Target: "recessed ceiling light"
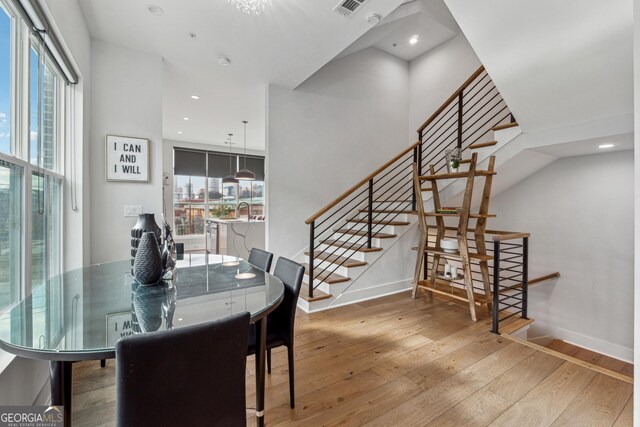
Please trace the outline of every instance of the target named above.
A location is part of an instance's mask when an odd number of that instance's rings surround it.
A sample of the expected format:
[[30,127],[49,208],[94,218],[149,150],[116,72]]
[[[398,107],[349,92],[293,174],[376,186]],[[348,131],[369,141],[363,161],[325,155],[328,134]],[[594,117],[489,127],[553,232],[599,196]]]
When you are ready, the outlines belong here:
[[150,4],[147,8],[150,13],[155,16],[161,16],[164,14],[164,10],[158,6],[157,5]]
[[179,134],[180,134],[184,133],[181,131],[176,132]]
[[188,117],[184,117],[183,120],[187,121],[190,119]]
[[415,35],[410,38],[409,43],[412,45],[416,44],[418,41],[418,37],[419,36]]
[[222,66],[227,66],[231,64],[231,59],[225,56],[219,56],[218,59],[218,64]]
[[195,100],[199,100],[200,98],[200,97],[196,95],[192,95],[191,98]]
[[608,144],[603,144],[599,145],[598,149],[606,149],[614,147],[615,145],[611,143],[606,143]]

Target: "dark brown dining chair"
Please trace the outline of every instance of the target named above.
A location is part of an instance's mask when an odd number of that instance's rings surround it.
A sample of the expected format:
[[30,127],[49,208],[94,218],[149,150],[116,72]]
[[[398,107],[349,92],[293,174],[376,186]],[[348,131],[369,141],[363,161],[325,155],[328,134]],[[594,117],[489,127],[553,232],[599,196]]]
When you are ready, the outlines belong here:
[[[304,272],[304,266],[281,256],[276,263],[274,274],[284,283],[284,298],[280,305],[271,313],[267,317],[267,332],[266,341],[268,374],[271,374],[271,349],[281,346],[287,346],[290,396],[290,407],[295,408],[294,377],[294,332],[295,314]],[[249,343],[248,354],[255,354],[256,350],[255,328],[251,327],[249,335]]]
[[116,426],[134,426],[138,427],[153,426],[246,426],[246,408],[245,375],[250,314],[246,312],[214,321],[172,330],[135,335],[121,339],[116,346]]
[[273,258],[273,254],[269,252],[256,248],[252,248],[249,255],[248,262],[254,266],[268,273],[270,270]]

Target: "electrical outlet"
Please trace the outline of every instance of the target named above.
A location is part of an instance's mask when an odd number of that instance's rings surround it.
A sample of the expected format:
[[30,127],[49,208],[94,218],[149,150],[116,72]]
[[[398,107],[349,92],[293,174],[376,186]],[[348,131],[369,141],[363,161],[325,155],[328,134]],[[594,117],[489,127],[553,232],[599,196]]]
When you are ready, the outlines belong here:
[[124,208],[124,216],[127,217],[137,217],[138,215],[143,213],[143,206],[141,205],[125,205]]

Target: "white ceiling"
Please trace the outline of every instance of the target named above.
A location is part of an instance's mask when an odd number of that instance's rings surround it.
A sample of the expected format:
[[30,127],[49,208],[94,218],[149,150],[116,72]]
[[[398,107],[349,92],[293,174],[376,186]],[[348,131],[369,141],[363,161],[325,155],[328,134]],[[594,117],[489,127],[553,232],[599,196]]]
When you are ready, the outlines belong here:
[[485,0],[479,1],[457,0],[444,0],[525,132],[554,128],[593,120],[630,114],[633,110],[633,0],[608,1],[604,0]]
[[[241,135],[243,120],[249,120],[247,144],[249,148],[264,150],[265,90],[268,83],[294,88],[342,51],[371,27],[366,18],[372,11],[384,17],[401,4],[403,0],[369,0],[350,20],[331,11],[338,0],[277,0],[260,15],[245,15],[223,0],[79,0],[92,37],[128,48],[162,56],[164,60],[163,117],[163,133],[166,138],[221,144],[229,132]],[[153,16],[147,9],[150,2],[160,7],[166,12],[161,16]],[[233,63],[224,68],[216,63],[219,55],[228,56]],[[190,100],[192,93],[201,96],[199,101]],[[197,39],[189,38],[188,32],[196,33]]]
[[[370,47],[375,47],[404,60],[411,61],[437,46],[452,38],[459,32],[459,28],[442,0],[415,0],[404,3],[337,56],[339,58]],[[417,36],[418,42],[413,45],[408,42],[413,36]]]
[[[608,152],[630,150],[634,150],[634,142],[633,133],[602,137],[585,140],[574,141],[542,147],[535,148],[532,150],[557,157],[568,157],[595,154],[603,154]],[[613,147],[607,148],[599,148],[599,146],[613,144]]]

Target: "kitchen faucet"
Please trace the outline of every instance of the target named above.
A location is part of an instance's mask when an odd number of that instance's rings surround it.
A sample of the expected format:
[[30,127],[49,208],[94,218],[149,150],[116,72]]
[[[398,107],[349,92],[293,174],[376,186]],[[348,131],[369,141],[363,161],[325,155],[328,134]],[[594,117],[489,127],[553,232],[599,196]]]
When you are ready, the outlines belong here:
[[251,212],[251,205],[248,203],[243,201],[243,202],[238,203],[237,208],[236,206],[236,211],[235,215],[236,219],[240,219],[239,216],[240,209],[242,205],[246,205],[247,209],[248,209],[247,222],[251,221],[250,220]]

